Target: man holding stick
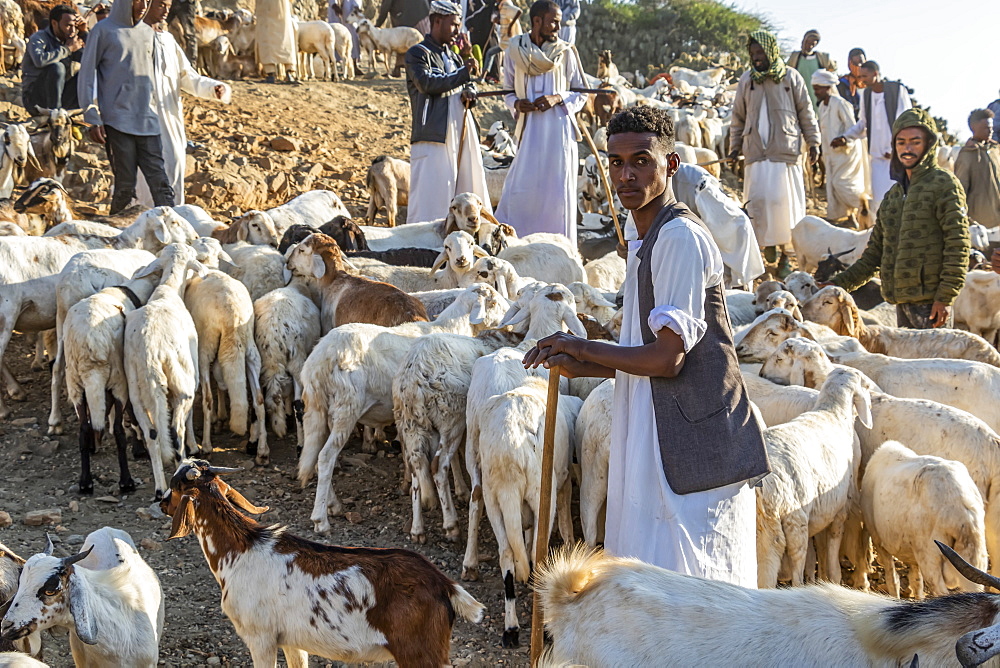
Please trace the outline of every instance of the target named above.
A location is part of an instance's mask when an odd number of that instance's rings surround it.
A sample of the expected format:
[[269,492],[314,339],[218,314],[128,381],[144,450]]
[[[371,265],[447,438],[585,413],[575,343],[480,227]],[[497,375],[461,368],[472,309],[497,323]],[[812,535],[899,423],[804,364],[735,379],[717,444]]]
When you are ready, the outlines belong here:
[[447,0],[435,0],[431,3],[430,32],[422,42],[408,50],[405,57],[407,87],[411,104],[411,173],[407,223],[432,221],[446,217],[451,199],[458,193],[472,192],[480,196],[487,210],[492,213],[476,126],[467,107],[475,101],[475,88],[470,82],[479,73],[477,61],[468,52],[463,59],[448,47],[459,35],[461,24],[461,7]]
[[542,339],[524,358],[525,366],[559,367],[563,375],[616,378],[609,474],[605,547],[611,554],[633,557],[678,572],[756,587],[755,494],[751,486],[769,472],[761,428],[753,415],[739,369],[723,297],[723,262],[710,233],[686,206],[675,201],[670,181],[681,162],[674,150],[674,126],[666,111],[636,106],[614,117],[607,127],[610,175],[622,205],[631,211],[638,239],[628,242],[628,268],[624,291],[624,319],[619,346],[558,334]]

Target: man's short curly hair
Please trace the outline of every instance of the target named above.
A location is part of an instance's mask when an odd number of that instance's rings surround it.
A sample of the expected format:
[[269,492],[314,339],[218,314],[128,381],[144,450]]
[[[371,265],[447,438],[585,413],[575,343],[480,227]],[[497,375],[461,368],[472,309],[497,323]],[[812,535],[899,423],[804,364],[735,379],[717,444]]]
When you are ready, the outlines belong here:
[[658,136],[658,141],[668,154],[675,150],[675,133],[674,124],[669,114],[663,110],[647,106],[636,106],[627,109],[611,118],[607,127],[608,136],[624,133],[652,133]]

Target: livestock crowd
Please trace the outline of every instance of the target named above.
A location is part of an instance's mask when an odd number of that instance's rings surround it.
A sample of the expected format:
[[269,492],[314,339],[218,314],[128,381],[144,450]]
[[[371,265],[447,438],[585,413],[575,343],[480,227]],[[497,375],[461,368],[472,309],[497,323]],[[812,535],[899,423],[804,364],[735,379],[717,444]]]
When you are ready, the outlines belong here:
[[[462,125],[483,165],[481,192],[459,192],[431,203],[445,215],[401,224],[400,206],[412,210],[410,162],[378,155],[368,170],[369,209],[358,222],[333,190],[312,190],[272,209],[250,211],[227,222],[183,200],[183,178],[169,205],[128,207],[134,192],[108,215],[83,216],[62,183],[69,157],[82,141],[73,112],[44,106],[29,124],[6,123],[0,172],[0,315],[1,421],[25,394],[5,359],[12,336],[35,337],[35,373],[51,366],[50,435],[64,433],[63,394],[78,421],[81,495],[95,491],[93,467],[111,461],[100,443],[111,426],[121,494],[151,494],[171,519],[170,538],[195,534],[220,589],[223,609],[258,666],[274,666],[279,647],[288,666],[307,666],[309,654],[347,662],[396,661],[399,666],[447,665],[454,619],[480,621],[486,607],[424,557],[410,550],[328,546],[251,519],[268,511],[242,496],[239,471],[211,464],[213,429],[248,437],[247,451],[261,467],[271,462],[273,441],[297,444],[297,480],[316,486],[310,519],[316,534],[329,534],[343,509],[333,476],[345,446],[373,453],[398,439],[403,463],[399,482],[411,503],[410,542],[421,544],[438,531],[451,544],[466,539],[460,579],[494,576],[503,592],[503,648],[520,645],[517,586],[535,583],[552,643],[542,662],[587,665],[740,664],[888,666],[982,664],[997,654],[1000,620],[996,596],[962,594],[1000,585],[1000,352],[1000,276],[984,264],[1000,229],[966,223],[974,253],[950,314],[957,328],[902,329],[876,278],[852,292],[828,283],[861,257],[875,230],[804,214],[784,221],[789,238],[761,256],[753,205],[748,216],[720,180],[724,162],[741,171],[729,137],[732,118],[746,113],[728,68],[674,68],[647,84],[639,73],[624,78],[605,51],[574,116],[598,150],[579,163],[570,232],[529,232],[500,208],[522,136],[500,121],[484,132]],[[616,379],[562,377],[555,424],[552,508],[541,508],[540,493],[548,369],[523,363],[539,341],[559,332],[612,344],[622,338],[627,264],[615,233],[620,209],[607,185],[610,119],[639,106],[671,119],[681,163],[671,173],[673,192],[703,221],[723,263],[724,303],[742,382],[761,430],[770,471],[750,492],[756,503],[756,590],[678,573],[595,550],[606,538]],[[43,629],[65,627],[76,666],[157,666],[169,597],[127,532],[106,527],[88,534],[78,554],[58,557],[54,546],[25,560],[0,543],[0,666],[41,666]],[[377,28],[359,3],[342,3],[334,21],[294,22],[301,78],[319,61],[330,79],[351,79],[365,52],[373,70],[379,51],[399,69],[424,36],[412,27]],[[195,40],[180,32],[177,42],[197,47],[195,67],[220,79],[257,73],[254,14],[239,11],[194,19]],[[22,6],[0,0],[5,63],[13,68],[25,52]],[[531,555],[541,513],[551,515],[566,548],[537,569]],[[484,510],[497,546],[497,570],[482,565],[480,531]],[[863,224],[878,206],[867,187],[842,218]],[[432,36],[455,6],[439,0],[432,9]],[[153,483],[138,485],[132,472],[148,456]],[[202,96],[229,97],[209,79]],[[551,113],[544,94],[530,113]],[[631,219],[622,245],[637,243]],[[573,548],[578,520],[585,544]]]

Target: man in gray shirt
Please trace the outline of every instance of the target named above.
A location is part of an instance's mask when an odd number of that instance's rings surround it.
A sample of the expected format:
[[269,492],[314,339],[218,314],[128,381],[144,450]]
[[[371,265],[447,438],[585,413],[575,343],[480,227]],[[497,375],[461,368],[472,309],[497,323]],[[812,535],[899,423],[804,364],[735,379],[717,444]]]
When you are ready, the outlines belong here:
[[155,105],[153,79],[155,75],[153,58],[154,30],[142,20],[148,8],[148,0],[119,0],[113,4],[108,18],[100,22],[91,30],[82,60],[78,83],[79,99],[85,111],[84,119],[91,124],[90,135],[94,141],[105,144],[114,177],[114,189],[109,213],[115,214],[127,208],[135,197],[138,170],[142,171],[149,186],[155,206],[172,206],[174,202],[173,190],[165,171],[160,133],[160,124]]
[[68,5],[57,5],[50,10],[48,26],[36,32],[28,39],[25,57],[22,64],[22,96],[25,108],[32,114],[38,114],[40,109],[52,109],[56,108],[73,109],[79,108],[76,76],[69,76],[71,61],[80,61],[86,36],[84,20],[79,16],[76,9]]

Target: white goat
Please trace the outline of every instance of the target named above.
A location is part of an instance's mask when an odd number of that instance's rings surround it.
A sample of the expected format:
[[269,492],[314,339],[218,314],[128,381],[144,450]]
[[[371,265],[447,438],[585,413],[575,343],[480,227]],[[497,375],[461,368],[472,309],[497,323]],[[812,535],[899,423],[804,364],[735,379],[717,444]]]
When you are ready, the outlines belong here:
[[596,288],[610,292],[618,292],[625,280],[626,272],[626,262],[618,255],[616,251],[612,251],[604,256],[587,263],[584,268],[587,276],[587,282]]
[[254,334],[261,361],[261,383],[264,389],[266,407],[272,430],[280,438],[286,435],[286,416],[294,413],[297,427],[297,444],[300,449],[303,444],[302,417],[302,369],[309,354],[320,338],[320,313],[308,289],[300,279],[293,279],[289,286],[270,292],[254,302]]
[[245,286],[253,300],[259,299],[266,294],[285,285],[284,273],[285,259],[283,255],[269,246],[257,245],[240,242],[235,244],[226,245],[225,249],[232,261],[231,265],[225,267],[226,272]]
[[830,374],[822,386],[815,408],[786,423],[765,429],[764,436],[772,473],[763,480],[757,497],[758,553],[758,587],[773,587],[777,585],[778,573],[783,557],[787,554],[793,585],[802,585],[809,539],[823,532],[827,550],[818,557],[831,582],[841,582],[840,551],[849,503],[856,498],[860,454],[854,427],[854,409],[863,425],[871,427],[870,398],[863,375],[848,369],[837,369]]
[[580,465],[580,516],[584,539],[589,546],[596,546],[603,536],[608,484],[608,472],[615,379],[606,379],[591,392],[582,405],[576,424],[576,450]]
[[964,286],[955,301],[953,307],[954,319],[957,324],[964,325],[971,333],[980,335],[987,341],[995,344],[1000,326],[1000,276],[994,272],[974,270],[967,273]]
[[292,224],[301,224],[319,227],[340,215],[348,217],[351,215],[337,194],[328,190],[315,190],[304,193],[284,204],[266,211],[275,226],[278,240]]
[[300,482],[305,484],[318,469],[317,494],[311,517],[316,531],[323,533],[330,531],[328,510],[337,515],[342,508],[333,489],[332,477],[337,457],[357,423],[372,427],[384,427],[392,423],[392,382],[415,338],[433,332],[444,332],[472,334],[482,327],[496,326],[507,303],[491,287],[478,284],[472,286],[433,322],[412,322],[389,328],[359,323],[351,323],[333,329],[322,338],[308,358],[303,371],[304,445],[300,458],[298,472]]
[[954,575],[954,570],[933,543],[940,540],[965,556],[970,563],[980,569],[987,568],[983,499],[964,465],[958,462],[927,455],[920,456],[896,441],[887,441],[872,454],[864,474],[861,499],[865,527],[871,535],[876,553],[884,568],[891,593],[898,598],[900,591],[898,575],[893,563],[893,557],[912,566],[909,571],[910,589],[918,600],[923,598],[925,581],[934,595],[945,595],[950,590],[945,580],[956,581],[961,591],[982,591],[982,585],[964,584]]
[[[876,668],[915,666],[917,654],[921,665],[946,666],[956,664],[956,649],[961,666],[981,665],[1000,652],[1000,618],[997,595],[952,595],[923,604],[902,602],[832,584],[784,589],[747,589],[732,584],[683,575],[632,559],[611,557],[588,549],[564,550],[546,562],[537,580],[547,630],[554,640],[549,665],[630,666],[661,665],[668,656],[668,662],[683,665],[840,666],[869,666]],[[965,564],[963,574],[978,581],[996,583],[995,579]],[[724,643],[706,643],[706,638],[726,638]]]
[[199,379],[197,329],[183,301],[187,271],[200,272],[205,268],[196,259],[195,251],[187,246],[174,244],[165,248],[157,260],[136,274],[137,279],[158,270],[162,270],[162,280],[145,305],[125,315],[124,360],[130,399],[150,457],[155,484],[155,497],[160,498],[167,488],[163,467],[164,461],[171,461],[175,466],[182,458],[185,446],[194,443],[192,410]]
[[837,227],[816,216],[807,215],[792,228],[792,242],[795,249],[799,269],[810,274],[815,272],[821,259],[827,255],[835,255],[848,266],[859,258],[866,247],[873,228],[858,231]]
[[793,294],[802,303],[806,301],[814,295],[819,289],[814,277],[802,271],[794,271],[783,280],[787,290]]
[[480,197],[474,193],[460,193],[451,200],[446,218],[438,221],[412,223],[395,227],[360,226],[370,249],[374,251],[381,251],[397,248],[420,248],[441,249],[446,236],[457,229],[473,235],[481,244],[480,228],[484,220],[494,225],[499,225],[486,208]]
[[444,239],[444,247],[431,268],[402,266],[389,264],[366,258],[348,258],[349,262],[358,269],[363,276],[393,285],[406,292],[420,292],[437,289],[465,288],[475,282],[476,276],[473,266],[477,259],[490,257],[487,252],[477,245],[474,238],[466,232],[460,230],[451,233]]
[[602,325],[606,325],[614,316],[618,309],[616,304],[608,299],[600,290],[587,283],[575,282],[567,286],[574,295],[578,312],[593,316]]
[[786,290],[778,290],[768,295],[764,310],[783,309],[792,314],[794,318],[800,321],[804,319],[797,298],[790,292]]
[[389,227],[396,227],[397,206],[407,206],[410,180],[410,166],[408,162],[385,155],[381,155],[374,159],[368,170],[366,177],[366,184],[369,194],[369,202],[365,220],[370,225],[374,224],[376,216],[381,209],[385,208]]
[[324,73],[330,81],[337,81],[336,60],[336,37],[331,25],[325,21],[303,21],[293,20],[298,52],[299,71],[304,79],[312,79],[316,78],[313,66],[313,56],[318,55],[324,66]]
[[37,164],[37,159],[35,155],[27,128],[23,123],[8,123],[2,126],[3,147],[0,156],[0,199],[10,198],[15,186],[21,183],[24,178],[24,170],[30,160]]
[[[76,665],[98,668],[111,668],[124,665],[146,668],[155,668],[158,662],[158,646],[163,630],[164,607],[162,593],[157,576],[141,557],[128,534],[106,527],[88,535],[81,553],[61,559],[52,555],[53,547],[50,540],[47,552],[34,555],[24,564],[17,594],[3,620],[4,636],[19,636],[53,627],[68,629],[70,646]],[[83,560],[96,560],[115,566],[98,570],[84,567]]]
[[367,51],[373,70],[377,69],[375,57],[376,52],[381,52],[385,56],[386,76],[390,76],[388,60],[391,53],[398,58],[402,56],[412,47],[423,41],[423,36],[418,30],[404,26],[388,28],[378,28],[366,17],[357,23],[356,28],[361,43]]

